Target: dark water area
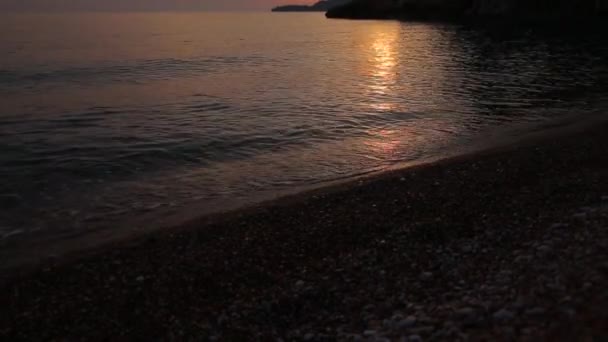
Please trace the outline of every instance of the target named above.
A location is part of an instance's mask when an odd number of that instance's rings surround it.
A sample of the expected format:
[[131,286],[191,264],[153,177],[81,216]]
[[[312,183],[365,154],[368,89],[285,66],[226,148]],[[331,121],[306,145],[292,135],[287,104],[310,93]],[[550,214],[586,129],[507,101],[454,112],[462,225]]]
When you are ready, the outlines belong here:
[[95,227],[119,228],[122,221],[141,215],[175,210],[196,204],[203,207],[344,179],[408,163],[451,155],[465,149],[488,147],[487,135],[537,130],[574,114],[579,121],[606,115],[608,88],[608,36],[600,29],[572,29],[402,22],[325,20],[323,14],[188,13],[106,14],[33,15],[2,15],[0,27],[0,237],[5,240],[31,237],[41,234],[86,234]]

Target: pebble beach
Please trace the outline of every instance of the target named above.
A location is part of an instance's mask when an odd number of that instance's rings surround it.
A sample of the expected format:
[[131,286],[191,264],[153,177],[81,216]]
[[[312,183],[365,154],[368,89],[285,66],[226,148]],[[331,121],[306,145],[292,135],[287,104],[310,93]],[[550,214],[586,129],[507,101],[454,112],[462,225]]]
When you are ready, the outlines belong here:
[[607,124],[599,124],[547,135],[502,148],[395,171],[195,221],[106,245],[92,252],[35,265],[24,272],[5,274],[0,293],[0,339],[7,341],[132,340],[297,341],[526,341],[599,341],[608,339],[608,170]]

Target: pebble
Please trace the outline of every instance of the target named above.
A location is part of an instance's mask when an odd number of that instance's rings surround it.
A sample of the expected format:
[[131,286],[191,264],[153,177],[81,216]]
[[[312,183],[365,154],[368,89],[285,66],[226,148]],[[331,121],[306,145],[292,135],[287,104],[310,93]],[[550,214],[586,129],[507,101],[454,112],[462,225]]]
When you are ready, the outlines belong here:
[[531,256],[527,255],[520,255],[516,257],[514,261],[516,263],[522,263],[529,262],[532,258]]
[[546,253],[544,254],[551,252],[552,248],[546,245],[542,245],[538,247],[537,250],[542,253]]
[[[5,239],[14,236],[19,235],[24,233],[24,230],[20,229],[16,229],[16,230],[11,231],[2,235],[2,239]],[[0,227],[0,231],[4,230],[4,227]]]
[[424,280],[428,280],[433,277],[433,273],[429,272],[423,272],[421,275],[421,279]]
[[466,308],[462,308],[455,311],[455,315],[461,318],[466,318],[474,315],[475,314],[475,310],[474,309],[469,307],[464,307]]
[[523,298],[519,298],[510,306],[514,309],[517,310],[521,310],[525,308],[526,307],[526,303],[524,299]]
[[412,316],[408,316],[408,317],[402,320],[398,321],[396,325],[397,329],[406,329],[411,327],[415,325],[417,320],[416,317]]
[[423,326],[425,327],[420,327],[415,329],[411,329],[414,334],[428,334],[434,331],[435,330],[434,327],[430,326]]
[[145,277],[143,276],[138,276],[136,279],[137,282],[143,282],[145,279]]
[[514,314],[510,311],[505,309],[501,309],[493,314],[493,318],[498,321],[504,321],[511,320],[514,316]]
[[576,219],[585,219],[587,217],[587,213],[585,212],[581,212],[574,214],[572,217]]
[[364,336],[367,337],[371,337],[376,335],[377,334],[376,330],[365,330],[363,333]]
[[409,337],[408,335],[408,340],[406,341],[411,342],[421,342],[423,341],[421,337],[418,335],[410,335]]
[[567,224],[563,223],[555,223],[549,228],[554,229],[560,229],[567,228],[568,226]]
[[538,316],[542,315],[546,312],[545,309],[538,307],[534,308],[533,308],[526,311],[525,314],[529,316]]

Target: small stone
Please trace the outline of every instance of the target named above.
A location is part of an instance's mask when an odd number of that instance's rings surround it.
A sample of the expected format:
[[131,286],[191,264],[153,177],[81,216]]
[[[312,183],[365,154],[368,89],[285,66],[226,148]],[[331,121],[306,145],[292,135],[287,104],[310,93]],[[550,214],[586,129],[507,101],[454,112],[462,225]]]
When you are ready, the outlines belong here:
[[564,223],[557,223],[553,224],[550,228],[551,229],[563,229],[568,227],[568,225]]
[[313,340],[315,336],[313,333],[306,333],[308,334],[304,335],[304,340],[307,341]]
[[530,335],[534,334],[537,330],[537,329],[529,327],[530,328],[526,328],[522,329],[522,333],[526,335]]
[[493,318],[498,321],[506,321],[511,320],[514,316],[514,314],[510,311],[505,309],[501,309],[493,314]]
[[138,276],[136,279],[137,282],[143,282],[145,279],[145,277],[143,276]]
[[429,272],[423,272],[421,275],[421,279],[424,280],[428,280],[432,278],[433,277],[433,273]]
[[522,310],[526,307],[526,303],[524,299],[522,298],[518,298],[511,306],[513,309],[518,310]]
[[365,330],[363,333],[364,336],[367,337],[371,337],[376,335],[378,333],[374,330]]
[[373,304],[369,304],[363,307],[363,309],[364,312],[370,312],[374,310],[375,310],[376,306]]
[[572,217],[576,219],[585,219],[587,217],[587,213],[585,212],[581,212],[574,214]]
[[520,255],[516,257],[514,261],[516,263],[525,263],[531,261],[532,257],[528,255]]
[[538,247],[537,250],[542,253],[546,254],[550,252],[551,252],[551,247],[550,247],[546,245],[542,245]]
[[529,316],[540,316],[544,314],[546,312],[545,309],[538,307],[531,309],[526,311],[525,314]]
[[227,322],[229,321],[229,316],[224,313],[218,317],[217,322],[218,324],[222,325]]
[[455,311],[455,315],[458,317],[465,318],[472,316],[475,314],[475,310],[474,309],[469,307],[464,307],[466,308],[462,308]]
[[572,318],[576,316],[576,311],[570,308],[563,308],[559,310],[562,314],[568,318]]
[[416,317],[412,316],[408,316],[408,317],[404,319],[397,322],[396,324],[396,328],[399,329],[406,329],[411,327],[414,326],[417,320]]
[[368,322],[367,326],[369,331],[370,330],[381,329],[383,325],[383,321],[382,321],[375,319],[370,319]]
[[433,326],[422,326],[424,327],[419,327],[411,330],[412,333],[416,335],[424,334],[428,334],[432,333],[435,329]]
[[399,313],[395,313],[397,314],[394,314],[391,318],[392,321],[396,322],[404,319],[403,315]]
[[409,336],[408,337],[408,342],[421,342],[423,341],[421,337],[418,335],[411,335]]
[[[6,239],[10,237],[16,236],[24,233],[24,230],[20,229],[16,229],[2,235],[2,239]],[[5,230],[4,227],[0,227],[0,231]]]
[[304,281],[300,280],[298,280],[295,284],[296,287],[300,288],[304,286],[305,285]]

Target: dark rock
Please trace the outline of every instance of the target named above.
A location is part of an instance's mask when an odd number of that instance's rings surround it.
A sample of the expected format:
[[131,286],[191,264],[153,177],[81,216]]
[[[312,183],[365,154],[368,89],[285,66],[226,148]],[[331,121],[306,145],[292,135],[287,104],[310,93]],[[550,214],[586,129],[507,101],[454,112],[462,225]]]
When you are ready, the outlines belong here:
[[541,316],[545,314],[546,310],[542,308],[538,307],[525,311],[527,312],[524,313],[528,316]]
[[407,340],[411,342],[421,342],[423,341],[421,337],[418,335],[410,335]]
[[474,309],[469,307],[466,307],[456,310],[454,313],[456,317],[463,318],[468,318],[476,314]]
[[289,5],[279,6],[272,9],[273,12],[324,12],[328,10],[345,4],[351,0],[324,0],[316,3],[310,6],[304,5]]
[[532,1],[504,0],[403,0],[399,1],[387,0],[355,0],[351,2],[328,10],[326,17],[331,18],[370,19],[392,19],[441,20],[453,20],[491,18],[505,18],[511,20],[524,20],[533,22],[550,20],[557,22],[564,19],[583,18],[604,16],[608,11],[608,1],[602,0],[566,0],[552,1],[548,0]]
[[506,321],[511,320],[514,316],[514,314],[508,310],[504,309],[501,309],[493,314],[493,316],[494,320],[499,321]]

